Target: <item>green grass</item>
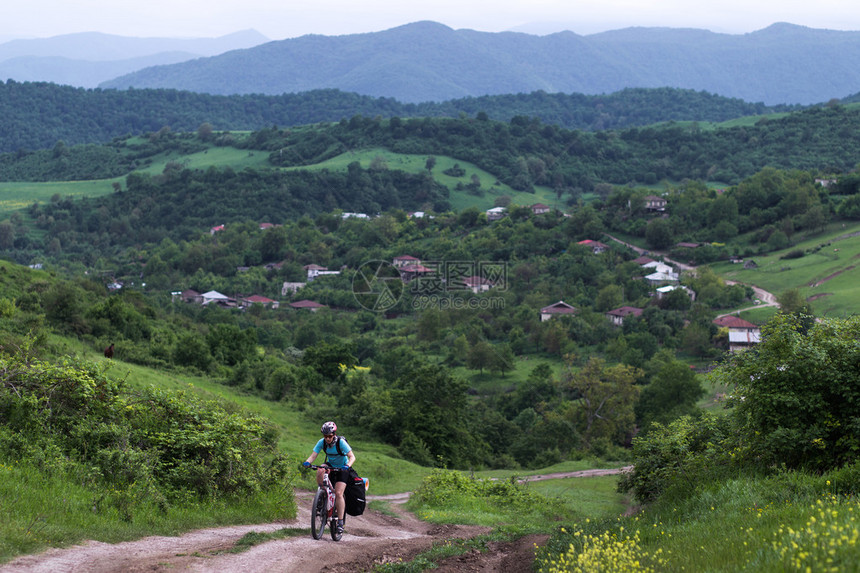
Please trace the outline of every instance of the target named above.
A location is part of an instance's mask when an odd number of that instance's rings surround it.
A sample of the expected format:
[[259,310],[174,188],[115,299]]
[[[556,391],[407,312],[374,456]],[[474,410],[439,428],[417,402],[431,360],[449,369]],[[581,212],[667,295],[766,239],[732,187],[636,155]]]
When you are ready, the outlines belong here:
[[[810,300],[816,316],[844,317],[860,312],[860,267],[860,236],[849,236],[860,231],[860,224],[844,225],[834,225],[825,232],[801,239],[794,245],[786,249],[765,255],[749,257],[758,265],[756,269],[743,269],[742,265],[723,263],[713,265],[714,271],[727,279],[758,286],[776,295],[790,289],[798,289],[804,297]],[[807,253],[801,258],[781,259],[784,254],[799,249]]]
[[[541,203],[561,209],[563,207],[552,190],[545,187],[538,187],[534,194],[517,191],[506,185],[499,182],[495,176],[468,162],[445,156],[436,156],[437,162],[431,173],[435,180],[449,189],[450,193],[449,201],[453,210],[458,211],[474,206],[481,210],[492,208],[496,199],[502,196],[509,196],[513,203],[519,205],[531,205],[535,203]],[[426,172],[426,162],[428,155],[402,154],[396,153],[380,148],[374,148],[346,153],[321,163],[300,169],[328,169],[332,171],[345,171],[350,163],[357,162],[366,170],[376,158],[381,159],[389,169],[396,169],[411,173],[419,173]],[[472,182],[472,175],[478,175],[483,196],[473,195],[466,191],[456,191],[457,184],[461,183],[464,187]],[[442,173],[455,165],[458,164],[466,173],[461,177],[453,177]]]
[[269,152],[249,150],[228,147],[211,147],[206,150],[188,155],[179,155],[173,154],[165,157],[161,156],[140,171],[151,174],[161,174],[169,161],[178,162],[187,168],[203,170],[213,167],[221,168],[229,166],[237,172],[247,168],[263,169],[272,167],[268,160]]
[[[198,528],[237,524],[267,522],[295,517],[292,510],[281,515],[274,515],[264,509],[266,504],[256,500],[238,500],[217,506],[190,503],[173,504],[165,508],[150,504],[143,506],[134,500],[134,493],[110,490],[98,491],[82,486],[78,480],[61,475],[49,475],[37,468],[12,462],[0,463],[0,505],[3,509],[3,518],[0,522],[0,564],[20,555],[40,552],[48,547],[66,547],[91,539],[109,543],[131,540],[153,535],[174,535]],[[134,519],[129,519],[129,508],[134,505]]]
[[57,194],[63,198],[68,197],[96,197],[106,195],[113,192],[113,182],[121,181],[125,178],[115,178],[115,179],[81,181],[55,182],[0,182],[0,219],[10,216],[13,212],[25,209],[34,203],[45,203],[50,201],[51,197]]
[[[545,562],[540,571],[579,571],[569,562],[579,559],[581,564],[599,560],[615,559],[615,570],[646,570],[637,568],[624,569],[635,561],[642,567],[652,567],[658,571],[760,572],[783,571],[856,571],[860,556],[860,505],[856,498],[837,495],[828,477],[791,473],[768,478],[739,478],[705,486],[690,498],[675,501],[663,500],[633,516],[598,522],[570,523],[550,541],[542,558]],[[560,565],[559,553],[567,551],[572,546],[576,549],[570,553],[567,565]]]
[[530,483],[529,487],[534,491],[543,495],[557,500],[561,504],[569,505],[583,515],[593,519],[604,519],[621,515],[625,510],[628,504],[628,500],[616,492],[618,479],[617,475],[546,480]]

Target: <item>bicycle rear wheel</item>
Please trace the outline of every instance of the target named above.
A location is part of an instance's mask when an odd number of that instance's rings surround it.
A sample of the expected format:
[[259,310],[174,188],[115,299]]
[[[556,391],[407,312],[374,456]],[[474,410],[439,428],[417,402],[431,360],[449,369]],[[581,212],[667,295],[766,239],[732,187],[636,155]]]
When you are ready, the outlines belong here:
[[312,503],[311,522],[311,532],[314,539],[321,539],[323,534],[327,519],[327,493],[323,490],[319,488],[315,495]]

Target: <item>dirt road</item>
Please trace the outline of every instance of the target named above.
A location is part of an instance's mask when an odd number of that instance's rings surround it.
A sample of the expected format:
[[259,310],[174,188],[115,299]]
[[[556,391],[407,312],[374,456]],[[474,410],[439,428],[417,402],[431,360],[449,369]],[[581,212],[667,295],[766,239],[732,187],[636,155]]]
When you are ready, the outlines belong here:
[[[23,556],[0,567],[0,573],[26,573],[201,572],[222,573],[226,572],[333,573],[366,571],[378,564],[410,560],[417,554],[430,548],[434,542],[455,538],[469,538],[488,532],[490,528],[476,526],[436,525],[421,521],[400,506],[409,495],[383,496],[368,496],[369,500],[388,499],[395,516],[369,510],[359,517],[348,517],[343,538],[340,542],[332,541],[327,530],[322,540],[311,539],[309,525],[312,493],[300,490],[296,495],[299,510],[296,519],[283,522],[200,530],[175,537],[151,537],[129,542],[111,544],[89,541],[82,545],[63,549],[52,549],[37,555]],[[530,572],[534,554],[534,545],[545,543],[547,536],[530,536],[511,543],[493,545],[488,552],[475,551],[444,561],[436,571],[504,571],[508,573]],[[296,529],[296,536],[265,542],[241,553],[230,553],[238,540],[250,532],[274,532],[285,528]],[[551,474],[552,478],[580,477],[621,473],[620,469]],[[551,476],[529,476],[528,481],[547,479]]]

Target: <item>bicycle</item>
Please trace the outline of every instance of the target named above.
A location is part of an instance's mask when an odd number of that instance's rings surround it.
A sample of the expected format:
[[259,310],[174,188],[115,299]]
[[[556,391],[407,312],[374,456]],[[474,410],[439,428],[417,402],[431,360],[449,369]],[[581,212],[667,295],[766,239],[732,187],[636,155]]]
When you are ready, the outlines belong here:
[[[340,541],[342,537],[342,532],[338,532],[337,524],[338,518],[335,509],[336,494],[333,486],[329,478],[329,473],[342,471],[340,469],[327,466],[311,465],[307,468],[315,470],[326,469],[323,479],[324,481],[324,487],[318,487],[312,503],[311,520],[311,532],[314,539],[321,539],[326,525],[328,523],[331,536],[334,541]],[[346,516],[344,515],[344,523]]]

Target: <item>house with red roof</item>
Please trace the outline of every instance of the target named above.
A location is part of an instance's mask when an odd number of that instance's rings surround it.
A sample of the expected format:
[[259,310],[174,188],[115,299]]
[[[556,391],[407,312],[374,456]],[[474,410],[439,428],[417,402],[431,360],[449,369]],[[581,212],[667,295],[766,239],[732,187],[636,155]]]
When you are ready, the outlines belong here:
[[609,311],[605,313],[615,326],[619,326],[623,325],[623,322],[626,317],[631,316],[637,317],[642,315],[644,309],[628,306],[623,306]]
[[579,241],[578,244],[591,248],[594,254],[599,254],[603,252],[609,248],[607,245],[598,241],[587,239],[588,240]]
[[278,301],[273,300],[263,296],[257,295],[251,295],[253,296],[246,297],[242,299],[242,307],[248,307],[254,304],[261,304],[265,307],[275,309],[279,307]]
[[729,352],[735,352],[749,348],[760,342],[761,338],[760,330],[758,326],[735,315],[725,315],[712,321],[717,327],[728,329]]
[[416,257],[409,255],[399,255],[401,256],[394,257],[392,261],[393,266],[399,268],[408,266],[413,265],[420,265],[421,260]]

